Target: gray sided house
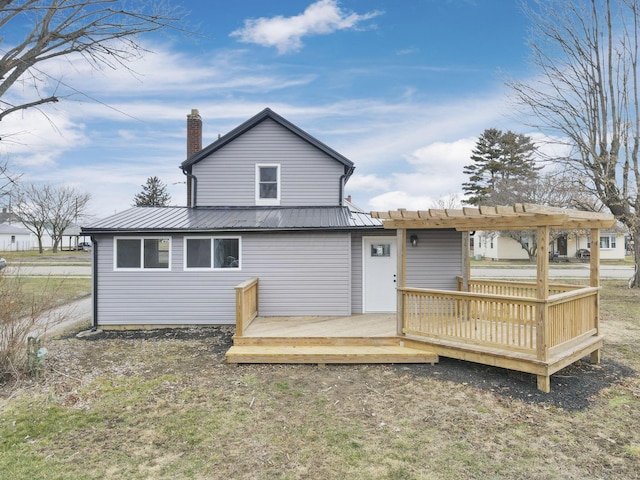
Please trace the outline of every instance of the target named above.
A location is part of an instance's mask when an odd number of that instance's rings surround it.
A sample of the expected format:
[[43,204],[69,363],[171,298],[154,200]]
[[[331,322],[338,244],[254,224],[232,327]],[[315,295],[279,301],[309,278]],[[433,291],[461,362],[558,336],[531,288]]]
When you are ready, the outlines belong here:
[[[396,307],[396,231],[383,229],[381,222],[344,201],[344,188],[355,168],[351,161],[267,108],[202,150],[202,123],[196,109],[187,118],[187,159],[180,166],[187,179],[187,207],[135,207],[82,228],[82,234],[93,237],[94,326],[108,327],[214,324],[235,323],[235,286],[251,278],[259,278],[259,316],[305,316],[328,315],[345,316],[368,312],[393,312]],[[414,287],[456,290],[456,276],[462,273],[462,234],[452,230],[409,231],[408,239],[416,234],[416,245],[407,239],[407,281]]]

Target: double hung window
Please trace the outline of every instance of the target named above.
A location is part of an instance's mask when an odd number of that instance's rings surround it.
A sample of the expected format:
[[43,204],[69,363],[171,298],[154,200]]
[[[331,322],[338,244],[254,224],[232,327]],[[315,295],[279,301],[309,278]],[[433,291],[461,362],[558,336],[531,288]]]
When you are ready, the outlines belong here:
[[281,189],[280,180],[280,165],[275,164],[263,165],[258,164],[256,167],[256,190],[255,194],[256,205],[280,205],[280,193]]
[[600,239],[600,248],[603,249],[615,249],[616,247],[616,238],[615,234],[610,236],[601,236]]

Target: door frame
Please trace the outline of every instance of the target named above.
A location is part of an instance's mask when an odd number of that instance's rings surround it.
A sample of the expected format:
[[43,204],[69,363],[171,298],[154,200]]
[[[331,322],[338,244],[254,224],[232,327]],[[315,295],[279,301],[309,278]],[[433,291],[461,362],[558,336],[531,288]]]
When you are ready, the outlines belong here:
[[[362,243],[361,247],[362,251],[362,270],[361,274],[362,278],[362,313],[377,313],[375,312],[368,312],[366,303],[366,265],[368,253],[366,246],[367,246],[367,241],[384,240],[395,245],[395,254],[391,255],[395,264],[395,268],[393,274],[397,276],[397,254],[398,244],[396,235],[369,235],[367,236],[362,236]],[[392,313],[397,311],[396,301],[394,300],[393,307],[394,308],[387,313]],[[396,291],[394,288],[394,299],[396,298]],[[398,280],[396,276],[396,287]]]

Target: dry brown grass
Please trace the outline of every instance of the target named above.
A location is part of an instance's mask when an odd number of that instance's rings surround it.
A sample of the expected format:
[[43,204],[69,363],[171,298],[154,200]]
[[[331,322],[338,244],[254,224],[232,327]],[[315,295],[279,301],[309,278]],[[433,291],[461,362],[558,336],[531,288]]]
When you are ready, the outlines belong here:
[[[640,479],[640,380],[637,375],[613,380],[593,395],[586,407],[571,412],[547,402],[513,398],[502,392],[443,377],[417,375],[409,368],[379,365],[317,367],[266,365],[230,367],[222,359],[232,330],[222,328],[177,335],[173,332],[137,335],[127,332],[109,335],[94,341],[72,338],[51,341],[47,376],[42,383],[23,383],[0,399],[0,472],[12,479],[40,478],[45,471],[48,478],[233,479],[574,479]],[[604,358],[636,368],[640,367],[637,340],[640,333],[639,292],[625,290],[619,285],[608,285],[603,294],[603,328],[609,336]],[[503,371],[503,382],[516,381]]]

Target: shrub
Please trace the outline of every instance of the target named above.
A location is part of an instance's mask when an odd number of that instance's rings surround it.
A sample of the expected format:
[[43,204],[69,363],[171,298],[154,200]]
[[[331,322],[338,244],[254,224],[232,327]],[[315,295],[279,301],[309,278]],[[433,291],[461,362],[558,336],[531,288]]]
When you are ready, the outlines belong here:
[[0,383],[12,378],[16,379],[28,372],[33,372],[33,365],[29,365],[29,360],[27,354],[27,344],[30,337],[36,338],[43,337],[47,330],[53,325],[60,322],[64,319],[64,314],[55,308],[61,283],[52,281],[48,278],[43,282],[38,282],[38,287],[34,288],[27,277],[20,274],[13,276],[9,276],[0,272]]

